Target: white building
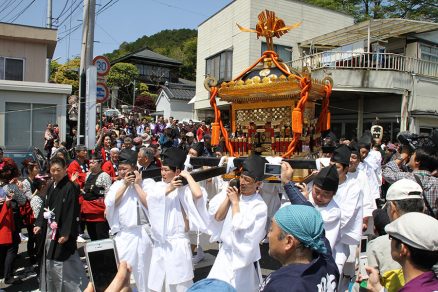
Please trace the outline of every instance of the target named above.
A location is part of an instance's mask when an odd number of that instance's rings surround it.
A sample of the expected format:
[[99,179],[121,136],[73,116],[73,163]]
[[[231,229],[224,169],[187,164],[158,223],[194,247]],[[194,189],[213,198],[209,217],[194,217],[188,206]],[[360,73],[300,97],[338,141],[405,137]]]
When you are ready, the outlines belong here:
[[395,140],[398,132],[408,130],[415,133],[430,133],[432,129],[438,128],[438,24],[434,23],[401,19],[381,19],[366,21],[329,33],[305,40],[300,43],[301,50],[308,53],[292,61],[291,66],[298,69],[306,66],[312,70],[312,77],[319,79],[328,74],[334,79],[333,93],[330,99],[332,122],[332,129],[338,137],[343,136],[350,138],[361,134],[365,130],[369,130],[376,116],[384,129],[384,139]]
[[27,149],[33,146],[42,149],[44,144],[44,132],[48,123],[57,123],[60,128],[60,140],[65,141],[66,121],[66,109],[67,95],[71,94],[71,85],[52,84],[46,82],[46,58],[52,58],[56,45],[57,30],[13,24],[0,23],[0,145],[10,149]]
[[[302,26],[292,30],[280,39],[274,39],[275,48],[280,57],[286,62],[299,57],[300,53],[298,43],[306,39],[336,30],[353,24],[354,20],[351,16],[297,1],[287,0],[235,0],[199,25],[198,32],[196,91],[195,112],[196,118],[201,119],[213,116],[213,112],[210,108],[209,99],[209,94],[204,87],[204,82],[206,74],[216,77],[221,82],[230,80],[257,60],[266,49],[265,39],[257,39],[255,34],[242,32],[238,28],[236,23],[244,27],[255,28],[258,21],[258,14],[266,9],[273,11],[288,25],[302,21]],[[228,105],[219,102],[220,108],[223,109],[224,118],[227,118]]]
[[195,96],[195,89],[194,82],[188,81],[187,80],[183,83],[166,83],[159,91],[158,96],[156,100],[156,112],[153,114],[156,116],[162,116],[167,118],[172,116],[175,120],[193,119],[193,111],[194,105],[188,102]]

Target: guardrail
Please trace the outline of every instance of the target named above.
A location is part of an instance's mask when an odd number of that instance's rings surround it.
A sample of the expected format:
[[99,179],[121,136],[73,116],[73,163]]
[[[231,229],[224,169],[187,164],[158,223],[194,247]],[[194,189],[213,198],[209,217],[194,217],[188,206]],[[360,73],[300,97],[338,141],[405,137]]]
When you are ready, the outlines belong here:
[[398,71],[433,77],[438,77],[438,63],[423,60],[415,58],[407,57],[403,55],[388,53],[373,53],[351,52],[343,52],[329,51],[306,56],[287,63],[290,67],[300,70],[306,66],[312,70],[328,68],[329,69],[335,69],[339,68],[346,69],[388,70]]

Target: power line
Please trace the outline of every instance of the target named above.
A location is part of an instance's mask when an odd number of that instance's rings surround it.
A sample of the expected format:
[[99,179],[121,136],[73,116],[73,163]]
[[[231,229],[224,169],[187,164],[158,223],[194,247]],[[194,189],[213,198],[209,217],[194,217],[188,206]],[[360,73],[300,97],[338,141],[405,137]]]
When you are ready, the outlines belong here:
[[98,15],[108,9],[119,1],[120,0],[109,0],[106,4],[97,11],[97,15]]
[[4,3],[0,5],[0,12],[1,10],[0,15],[1,13],[1,12],[5,11],[6,7],[14,0],[5,0],[5,1]]
[[29,4],[16,15],[10,22],[12,23],[20,17],[36,0],[32,0]]
[[194,14],[204,16],[208,16],[208,15],[201,13],[200,13],[196,11],[190,10],[183,7],[173,5],[157,0],[151,0],[154,2],[162,5],[165,6],[176,9],[183,11],[185,11]]
[[[11,9],[13,10],[10,10],[8,14],[2,17],[1,21],[5,20],[20,4],[21,6],[21,3],[25,0],[20,0],[16,6]],[[5,11],[7,8],[4,10]]]
[[[70,0],[66,0],[65,4],[63,8],[59,14],[58,17],[54,18],[55,22],[56,20],[57,22],[62,15],[63,17],[64,11],[66,11],[66,8]],[[73,3],[77,1],[75,0],[73,1],[71,6],[73,5],[75,4]]]
[[[82,2],[80,1],[79,1],[75,8],[72,10],[71,11],[61,22],[56,25],[59,27],[68,19],[70,18],[68,17],[72,17],[73,13],[81,6]],[[72,2],[72,6],[74,5]]]
[[[107,3],[96,12],[96,15],[100,15],[102,13],[107,10],[118,2],[120,1],[118,0],[109,0]],[[58,39],[58,42],[60,42],[77,30],[79,29],[82,24],[79,24],[70,29],[69,28],[69,32]],[[114,38],[110,36],[110,37],[118,43],[118,41],[114,39]],[[99,26],[105,32],[106,32],[103,28]],[[61,25],[62,23],[58,24]],[[63,33],[65,33],[64,31]]]

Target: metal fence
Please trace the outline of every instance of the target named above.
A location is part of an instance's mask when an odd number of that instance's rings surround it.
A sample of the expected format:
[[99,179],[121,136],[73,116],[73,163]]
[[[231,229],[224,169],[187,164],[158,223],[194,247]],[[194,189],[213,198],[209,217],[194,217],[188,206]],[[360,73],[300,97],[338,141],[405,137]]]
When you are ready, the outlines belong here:
[[423,60],[415,58],[407,57],[403,55],[388,53],[373,53],[351,52],[343,52],[329,51],[306,56],[287,63],[290,67],[300,70],[307,65],[311,70],[320,69],[335,69],[339,68],[346,69],[388,70],[398,71],[433,77],[438,77],[438,63]]

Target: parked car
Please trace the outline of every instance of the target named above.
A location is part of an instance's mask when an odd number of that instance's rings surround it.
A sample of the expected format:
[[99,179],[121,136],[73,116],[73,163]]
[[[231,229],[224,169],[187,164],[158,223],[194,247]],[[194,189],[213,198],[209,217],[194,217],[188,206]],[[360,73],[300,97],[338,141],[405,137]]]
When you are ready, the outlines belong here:
[[105,111],[104,112],[105,116],[110,117],[119,117],[121,114],[119,110],[117,109],[109,109]]
[[8,157],[13,159],[21,171],[21,175],[24,177],[27,175],[26,171],[23,167],[22,162],[26,159],[31,159],[38,163],[42,174],[46,173],[48,169],[48,162],[46,158],[42,152],[38,148],[34,147],[26,150],[21,149],[4,149],[4,157]]

